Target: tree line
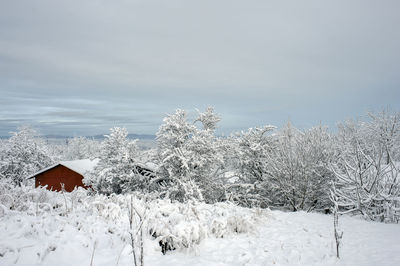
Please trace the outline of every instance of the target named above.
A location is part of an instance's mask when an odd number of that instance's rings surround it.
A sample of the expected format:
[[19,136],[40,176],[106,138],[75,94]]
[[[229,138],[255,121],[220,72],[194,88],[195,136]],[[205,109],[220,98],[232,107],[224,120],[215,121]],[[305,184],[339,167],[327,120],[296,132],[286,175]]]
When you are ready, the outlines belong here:
[[[7,179],[17,185],[27,182],[25,177],[57,161],[88,158],[100,158],[99,163],[93,172],[85,177],[84,182],[92,187],[93,192],[104,194],[139,192],[174,201],[185,202],[193,200],[209,203],[232,201],[245,207],[266,207],[300,211],[327,211],[332,207],[332,197],[341,212],[359,214],[369,219],[386,222],[398,222],[400,217],[400,113],[385,111],[369,113],[364,117],[343,122],[333,132],[321,125],[303,130],[297,129],[290,122],[280,129],[269,125],[253,128],[225,137],[217,136],[215,131],[221,118],[210,106],[190,122],[184,109],[166,116],[156,135],[156,148],[144,151],[139,149],[136,142],[129,139],[126,128],[114,127],[101,143],[81,137],[72,139],[68,144],[48,144],[32,128],[23,127],[10,138],[1,142],[0,178]],[[144,166],[152,163],[153,175],[143,175],[137,166]]]

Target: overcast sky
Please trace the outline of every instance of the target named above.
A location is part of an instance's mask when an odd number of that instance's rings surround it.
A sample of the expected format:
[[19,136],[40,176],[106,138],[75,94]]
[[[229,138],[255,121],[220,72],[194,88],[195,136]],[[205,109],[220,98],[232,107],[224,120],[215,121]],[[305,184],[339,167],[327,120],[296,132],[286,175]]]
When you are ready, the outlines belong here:
[[176,108],[186,109],[191,115],[195,115],[195,108],[202,109],[210,105],[221,115],[220,134],[268,124],[280,126],[291,120],[294,125],[305,128],[321,123],[333,127],[340,121],[386,107],[400,111],[400,1],[350,1],[266,1],[203,0],[199,1],[103,0],[82,1],[0,0],[0,135],[6,135],[20,125],[31,124],[43,134],[88,135],[107,133],[111,126],[125,126],[130,133],[155,134],[166,113],[173,113]]

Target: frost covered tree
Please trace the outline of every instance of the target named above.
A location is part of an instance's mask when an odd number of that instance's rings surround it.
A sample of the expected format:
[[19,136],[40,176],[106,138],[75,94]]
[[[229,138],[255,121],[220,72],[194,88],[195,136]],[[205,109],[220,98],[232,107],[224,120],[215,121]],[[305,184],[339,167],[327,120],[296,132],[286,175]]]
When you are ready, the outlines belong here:
[[204,112],[199,112],[198,110],[198,117],[195,121],[195,122],[199,121],[202,123],[203,127],[203,129],[211,132],[214,133],[217,126],[217,124],[221,119],[219,115],[215,113],[214,108],[212,107],[207,107],[206,111]]
[[98,165],[95,168],[93,172],[84,179],[85,184],[91,185],[94,190],[98,192],[107,194],[116,193],[116,194],[146,189],[149,181],[138,173],[136,169],[138,152],[136,145],[136,141],[131,141],[127,139],[128,133],[125,128],[115,127],[110,129],[111,133],[105,136],[105,140],[102,142]]
[[0,179],[4,179],[6,174],[5,170],[8,168],[8,164],[9,164],[7,159],[8,156],[9,144],[7,140],[4,140],[0,139]]
[[337,140],[337,153],[338,159],[336,163],[332,163],[332,169],[335,173],[338,199],[338,204],[343,212],[357,212],[373,220],[392,222],[398,222],[400,217],[400,181],[398,155],[398,151],[400,136],[400,113],[391,114],[386,112],[382,112],[377,114],[369,114],[369,119],[366,121],[348,121],[340,125]]
[[157,183],[161,184],[163,192],[162,191],[163,196],[174,200],[185,201],[192,199],[197,199],[202,200],[203,198],[199,188],[195,181],[190,176],[190,172],[188,143],[195,130],[195,126],[187,121],[187,115],[185,111],[178,109],[175,113],[164,118],[163,123],[160,127],[156,135],[157,137],[157,142],[159,166]]
[[[221,148],[219,139],[215,135],[216,124],[220,120],[219,116],[215,113],[212,107],[208,107],[204,113],[199,112],[198,116],[192,124],[188,121],[186,112],[178,109],[175,113],[166,117],[157,134],[158,157],[160,166],[158,173],[158,178],[157,182],[163,186],[163,196],[183,202],[192,199],[203,200],[209,203],[219,201],[225,196],[224,188],[220,178],[224,170],[224,161],[220,151]],[[203,128],[197,128],[194,123],[201,122]]]
[[334,177],[334,175],[330,167],[331,162],[336,160],[334,152],[334,141],[332,135],[328,132],[328,128],[323,126],[317,126],[304,131],[302,147],[302,150],[305,155],[304,158],[305,162],[304,165],[307,166],[309,175],[307,186],[304,191],[307,198],[305,199],[304,209],[308,210],[317,209],[321,210],[323,209],[327,210],[329,208],[330,200],[330,185]]
[[239,163],[241,178],[244,181],[248,183],[253,183],[264,180],[265,175],[267,172],[267,167],[268,153],[270,153],[273,148],[273,141],[269,133],[276,127],[268,125],[260,128],[251,128],[245,133],[241,137],[239,141],[239,154],[240,159]]
[[100,153],[99,146],[100,146],[98,141],[92,140],[85,137],[75,137],[71,139],[70,139],[66,145],[65,149],[64,156],[63,156],[65,160],[78,160],[92,158],[96,158],[99,154]]
[[238,182],[228,186],[231,200],[233,200],[242,205],[250,207],[255,206],[267,206],[269,201],[268,196],[268,191],[269,187],[268,180],[268,153],[270,153],[273,148],[273,142],[270,133],[276,127],[267,125],[263,127],[251,128],[246,132],[231,138],[231,146],[239,178]]
[[311,210],[315,208],[329,208],[330,204],[329,197],[329,184],[332,179],[332,175],[329,169],[329,163],[332,158],[331,147],[331,138],[326,128],[319,126],[303,132],[295,128],[290,123],[275,135],[276,140],[276,144],[272,152],[268,153],[268,161],[270,193],[270,197],[273,205],[288,207],[294,211],[301,210]]
[[301,210],[325,209],[330,207],[329,192],[329,184],[333,177],[329,164],[333,157],[331,137],[326,128],[319,126],[302,132],[289,124],[275,134],[268,134],[276,127],[266,126],[262,128],[254,128],[236,138],[236,142],[232,142],[232,146],[235,151],[237,165],[236,168],[240,178],[237,182],[228,186],[231,193],[237,202],[246,206],[271,206],[288,208],[294,211]]
[[2,176],[11,180],[17,185],[20,185],[25,182],[26,178],[30,175],[54,163],[50,156],[42,139],[38,135],[36,131],[32,128],[27,126],[24,126],[19,128],[18,132],[13,132],[11,137],[7,142],[2,155],[2,162],[0,171]]
[[189,178],[195,181],[199,187],[205,201],[210,203],[218,201],[225,196],[224,190],[220,178],[224,171],[224,162],[221,150],[221,143],[215,135],[215,130],[220,119],[212,107],[208,107],[204,113],[199,112],[198,117],[195,121],[200,121],[202,125],[202,129],[195,128],[192,135],[189,139],[186,147],[188,151]]

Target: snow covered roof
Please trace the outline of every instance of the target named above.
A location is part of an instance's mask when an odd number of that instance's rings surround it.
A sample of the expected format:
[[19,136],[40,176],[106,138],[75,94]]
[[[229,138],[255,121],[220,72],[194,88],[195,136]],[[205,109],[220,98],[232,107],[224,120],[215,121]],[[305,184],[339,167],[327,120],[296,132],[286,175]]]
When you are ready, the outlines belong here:
[[99,159],[89,160],[91,159],[85,159],[81,160],[67,161],[62,161],[44,169],[39,171],[40,172],[35,173],[27,178],[28,179],[32,178],[55,167],[59,165],[62,165],[82,175],[83,176],[88,172],[93,171],[95,167],[99,161]]
[[155,172],[157,171],[158,167],[159,166],[154,163],[150,162],[145,162],[147,163],[136,163],[136,165],[149,170]]

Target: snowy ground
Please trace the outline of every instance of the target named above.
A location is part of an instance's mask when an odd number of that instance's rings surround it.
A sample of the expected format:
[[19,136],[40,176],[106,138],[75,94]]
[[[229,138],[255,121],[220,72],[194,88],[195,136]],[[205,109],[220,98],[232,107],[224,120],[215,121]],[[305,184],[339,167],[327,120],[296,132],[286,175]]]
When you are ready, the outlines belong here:
[[[179,224],[178,229],[174,234],[188,235],[194,241],[201,240],[200,244],[189,248],[172,251],[162,255],[158,242],[148,237],[145,242],[145,265],[192,265],[364,265],[400,265],[400,225],[376,223],[343,216],[340,221],[344,234],[341,260],[336,260],[332,227],[332,217],[328,215],[301,212],[295,213],[286,213],[278,211],[256,211],[222,204],[214,206],[199,204],[187,208],[183,205],[161,202],[162,206],[158,213],[167,213],[166,225]],[[89,265],[93,254],[93,265],[133,265],[131,251],[125,230],[127,223],[123,197],[117,197],[107,202],[101,202],[105,198],[89,197],[84,194],[69,194],[65,197],[59,193],[39,191],[29,194],[5,194],[4,190],[0,200],[0,265]],[[240,222],[239,233],[232,232],[232,223]],[[204,231],[204,227],[220,229],[213,235]],[[154,224],[165,218],[162,214],[151,221]],[[183,217],[195,214],[199,222]],[[215,238],[219,234],[224,237]],[[13,210],[8,210],[11,205]]]
[[400,225],[375,223],[348,217],[341,218],[341,225],[344,232],[343,238],[342,259],[336,260],[332,228],[332,217],[327,215],[300,212],[296,213],[285,213],[277,211],[272,211],[269,218],[265,220],[264,224],[258,228],[258,232],[253,234],[238,235],[227,238],[210,238],[204,241],[194,252],[177,252],[164,256],[153,254],[147,258],[147,265],[256,265],[400,265]]

